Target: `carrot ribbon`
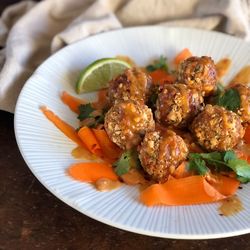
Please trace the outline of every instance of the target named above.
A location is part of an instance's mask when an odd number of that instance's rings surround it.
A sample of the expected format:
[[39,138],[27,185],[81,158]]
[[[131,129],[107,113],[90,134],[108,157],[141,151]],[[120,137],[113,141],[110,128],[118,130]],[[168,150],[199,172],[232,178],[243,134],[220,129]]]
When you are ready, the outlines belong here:
[[72,96],[65,91],[63,91],[61,95],[61,99],[63,102],[65,104],[74,112],[78,114],[79,114],[79,105],[84,104],[87,102],[83,100],[76,97]]
[[149,73],[149,74],[152,78],[153,83],[159,85],[161,85],[165,83],[166,82],[173,83],[175,80],[175,76],[173,75],[168,74],[165,70],[159,69],[154,71]]
[[88,127],[84,126],[78,131],[78,135],[84,144],[90,152],[100,157],[104,156],[103,155],[102,149],[101,149],[100,145],[91,129]]
[[92,131],[94,134],[102,150],[104,158],[108,159],[111,163],[115,161],[120,157],[121,153],[121,149],[114,144],[109,138],[105,130],[103,129],[92,129]]
[[73,164],[69,167],[68,172],[69,175],[73,178],[80,181],[87,182],[95,182],[100,179],[102,178],[106,178],[114,181],[118,180],[118,177],[115,173],[111,165],[106,163],[99,163],[90,162],[86,163],[79,163]]
[[177,54],[173,61],[173,63],[177,66],[183,61],[192,56],[192,54],[188,48],[183,49],[180,53]]
[[140,196],[140,200],[147,206],[160,205],[185,205],[198,204],[218,201],[226,198],[226,197],[235,193],[240,183],[236,180],[228,177],[221,177],[219,182],[215,184],[211,184],[207,182],[205,178],[201,176],[190,176],[185,178],[177,179],[173,178],[165,183],[161,184],[155,184],[149,187],[142,192]]
[[50,110],[44,106],[43,105],[40,109],[46,117],[49,120],[63,133],[69,138],[73,141],[77,143],[79,146],[83,146],[84,148],[84,145],[78,135],[76,131],[72,126],[68,124],[60,118],[54,113]]

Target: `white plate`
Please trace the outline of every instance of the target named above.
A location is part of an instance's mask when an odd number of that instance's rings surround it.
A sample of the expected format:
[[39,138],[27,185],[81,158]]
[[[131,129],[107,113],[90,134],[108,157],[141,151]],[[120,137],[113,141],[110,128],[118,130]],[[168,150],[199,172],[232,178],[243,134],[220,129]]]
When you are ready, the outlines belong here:
[[[117,190],[110,192],[98,192],[90,185],[73,180],[65,174],[65,170],[72,163],[77,161],[71,156],[71,150],[76,146],[60,132],[52,123],[47,120],[39,110],[39,106],[46,105],[62,118],[77,128],[77,117],[59,100],[59,94],[63,89],[75,95],[74,84],[80,70],[93,61],[105,57],[112,57],[120,54],[130,56],[140,65],[145,65],[152,59],[164,55],[171,58],[182,49],[186,47],[190,49],[194,55],[211,55],[216,61],[223,57],[232,57],[233,65],[225,80],[229,79],[240,69],[245,65],[250,64],[250,44],[243,41],[223,34],[192,29],[180,28],[168,28],[159,26],[124,29],[100,34],[73,44],[61,50],[43,63],[26,83],[19,97],[15,114],[15,130],[17,142],[23,157],[30,169],[43,185],[61,200],[82,213],[101,222],[126,230],[142,234],[167,238],[194,239],[217,238],[238,235],[250,232],[250,185],[245,186],[238,194],[244,206],[244,210],[234,216],[228,217],[219,216],[218,204],[213,204],[172,207],[160,206],[149,208],[138,202],[138,188],[124,186]],[[93,95],[82,95],[86,98],[93,99]]]

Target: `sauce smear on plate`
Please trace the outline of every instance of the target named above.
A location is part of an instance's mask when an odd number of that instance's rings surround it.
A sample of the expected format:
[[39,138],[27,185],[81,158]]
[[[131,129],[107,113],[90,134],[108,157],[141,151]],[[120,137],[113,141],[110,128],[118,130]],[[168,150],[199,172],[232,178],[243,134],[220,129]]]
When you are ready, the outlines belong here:
[[242,203],[239,198],[235,195],[234,196],[227,198],[221,201],[221,206],[219,207],[219,211],[221,215],[227,216],[231,216],[236,214],[243,210],[243,206]]

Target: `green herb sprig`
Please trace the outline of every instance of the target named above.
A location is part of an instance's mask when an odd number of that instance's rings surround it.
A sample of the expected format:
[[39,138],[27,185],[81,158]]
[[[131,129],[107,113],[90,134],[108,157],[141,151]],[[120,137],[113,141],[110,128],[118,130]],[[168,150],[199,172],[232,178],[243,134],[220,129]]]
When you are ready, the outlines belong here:
[[245,183],[250,181],[250,166],[247,161],[238,158],[234,151],[230,150],[228,151],[221,152],[201,153],[190,153],[188,157],[189,159],[188,169],[196,172],[201,175],[205,175],[209,173],[210,169],[209,170],[209,166],[213,166],[215,167],[217,171],[226,170],[231,170],[235,172],[239,181]]
[[121,155],[121,156],[113,165],[115,171],[118,176],[120,176],[129,172],[130,169],[135,168],[139,168],[141,165],[139,160],[137,151],[135,149],[131,149],[126,151]]
[[148,72],[152,72],[159,69],[165,70],[167,73],[168,71],[167,58],[163,56],[159,56],[161,57],[159,59],[154,61],[153,64],[148,65],[146,68],[146,69]]
[[92,103],[86,103],[88,104],[83,104],[79,105],[79,114],[77,118],[81,121],[82,121],[88,118],[92,118],[93,120],[93,122],[89,124],[89,127],[95,128],[97,125],[102,124],[104,123],[104,119],[105,113],[108,111],[105,109],[103,109],[99,115],[93,115],[93,112],[96,111],[91,104]]
[[237,90],[235,89],[229,89],[225,90],[223,86],[220,84],[218,84],[217,90],[215,95],[213,99],[214,104],[221,106],[227,109],[235,112],[240,108],[241,104],[240,96]]

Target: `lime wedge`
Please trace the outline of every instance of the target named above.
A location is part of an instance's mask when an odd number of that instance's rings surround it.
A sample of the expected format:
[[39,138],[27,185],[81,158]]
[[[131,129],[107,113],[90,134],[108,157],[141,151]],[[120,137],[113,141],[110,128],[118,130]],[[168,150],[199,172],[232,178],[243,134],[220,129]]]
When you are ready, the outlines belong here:
[[76,91],[78,94],[95,91],[108,87],[108,84],[110,80],[123,73],[126,69],[131,67],[131,65],[124,61],[114,58],[102,58],[104,59],[97,60],[92,63],[82,70],[76,84]]

